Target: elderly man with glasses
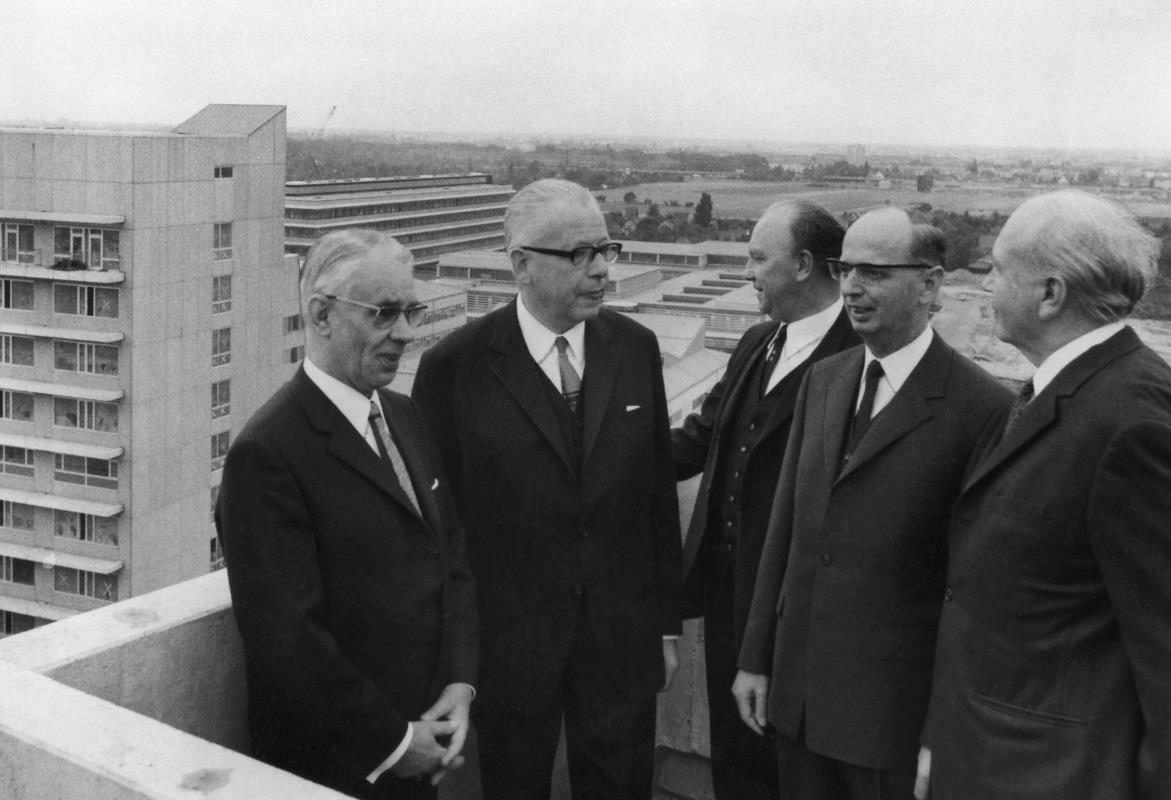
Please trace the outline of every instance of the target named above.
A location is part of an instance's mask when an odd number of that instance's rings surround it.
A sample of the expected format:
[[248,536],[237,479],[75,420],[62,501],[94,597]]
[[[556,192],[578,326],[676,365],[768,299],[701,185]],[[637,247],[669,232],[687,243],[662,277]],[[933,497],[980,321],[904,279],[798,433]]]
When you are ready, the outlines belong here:
[[891,207],[865,214],[846,232],[840,259],[828,260],[861,345],[813,364],[803,381],[769,523],[733,691],[745,723],[758,733],[775,728],[781,796],[798,800],[905,800],[912,796],[920,734],[929,698],[937,623],[945,596],[947,511],[959,491],[970,456],[1003,419],[1011,403],[1011,393],[941,340],[928,321],[944,278],[942,234],[932,226],[914,223],[905,211]]
[[462,762],[478,658],[475,597],[463,532],[437,454],[410,399],[386,389],[425,309],[416,300],[410,252],[382,232],[349,229],[323,236],[310,251],[301,278],[301,306],[306,332],[306,358],[297,373],[246,424],[227,454],[215,520],[223,543],[236,620],[244,646],[249,694],[248,718],[255,757],[352,796],[372,800],[422,800],[435,797],[434,783]]
[[483,645],[475,722],[479,736],[481,777],[485,800],[547,800],[563,717],[574,800],[645,800],[650,797],[657,690],[669,681],[676,665],[675,638],[681,631],[679,512],[661,359],[655,336],[640,324],[603,306],[610,264],[619,256],[592,195],[568,181],[542,180],[524,187],[511,201],[504,220],[508,249],[520,297],[449,336],[424,355],[412,393],[440,446],[467,531],[472,564],[479,586]]

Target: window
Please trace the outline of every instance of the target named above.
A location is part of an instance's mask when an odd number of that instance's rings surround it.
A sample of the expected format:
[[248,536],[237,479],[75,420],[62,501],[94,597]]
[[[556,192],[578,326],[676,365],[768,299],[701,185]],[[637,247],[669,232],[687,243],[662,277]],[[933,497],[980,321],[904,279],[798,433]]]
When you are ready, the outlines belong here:
[[0,242],[2,249],[0,260],[13,262],[33,264],[35,260],[35,251],[33,245],[33,226],[28,224],[6,223],[2,225],[4,238]]
[[211,384],[211,415],[213,419],[221,417],[230,413],[230,380],[224,380]]
[[34,399],[32,394],[14,391],[0,391],[0,419],[4,419],[16,421],[31,422],[33,417]]
[[212,331],[212,366],[218,366],[230,363],[231,357],[231,328],[220,328]]
[[229,448],[229,432],[225,431],[211,435],[211,470],[215,471],[223,468],[225,458]]
[[300,314],[295,314],[289,316],[284,319],[284,331],[285,335],[302,330],[303,325],[303,321]]
[[231,308],[232,290],[231,275],[213,276],[212,299],[212,308],[213,314],[228,312]]
[[212,537],[209,544],[210,556],[210,571],[216,571],[224,568],[224,560],[223,551],[219,541],[218,537]]
[[233,165],[223,165],[214,167],[214,179],[225,179],[233,177]]
[[289,363],[298,364],[303,360],[305,350],[304,346],[296,346],[289,349],[288,352]]
[[106,375],[118,375],[118,347],[107,345],[59,340],[54,342],[54,368],[58,370]]
[[218,485],[210,488],[210,520],[214,525],[215,519],[215,514],[219,496],[220,486]]
[[66,511],[56,510],[54,514],[54,536],[113,546],[118,546],[118,527],[116,518],[106,518]]
[[119,294],[117,289],[71,284],[54,284],[54,309],[55,313],[111,318],[117,318],[119,314]]
[[33,338],[13,335],[0,335],[0,363],[17,366],[33,366]]
[[4,556],[0,556],[0,581],[33,586],[35,580],[35,565],[32,561]]
[[232,222],[224,222],[222,223],[214,223],[213,228],[213,256],[216,261],[231,259],[233,254],[232,247]]
[[35,512],[33,506],[7,501],[0,501],[0,526],[25,531],[32,531],[34,526]]
[[113,489],[118,487],[118,461],[63,454],[55,454],[55,468],[54,477],[56,481]]
[[57,566],[55,570],[55,577],[54,588],[58,592],[94,598],[105,601],[116,601],[118,597],[118,588],[117,575],[102,575],[92,572]]
[[54,230],[54,268],[59,269],[117,269],[120,262],[118,230],[57,226]]
[[0,279],[0,308],[16,310],[33,310],[33,282],[20,280]]
[[54,398],[54,426],[76,428],[107,432],[118,432],[118,406],[113,403],[79,400],[71,398]]
[[31,630],[35,627],[36,618],[14,612],[4,611],[0,613],[0,637],[16,634]]
[[34,468],[33,451],[28,449],[8,446],[1,446],[0,451],[0,473],[29,477],[34,477]]

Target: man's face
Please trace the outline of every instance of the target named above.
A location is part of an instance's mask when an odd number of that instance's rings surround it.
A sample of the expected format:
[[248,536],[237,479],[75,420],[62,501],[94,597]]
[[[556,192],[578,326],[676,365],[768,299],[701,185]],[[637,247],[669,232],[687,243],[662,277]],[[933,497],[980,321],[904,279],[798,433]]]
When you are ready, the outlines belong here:
[[[319,365],[329,374],[363,394],[370,394],[374,389],[388,385],[394,378],[404,347],[415,337],[402,314],[389,328],[376,325],[374,310],[333,299],[328,315],[327,365]],[[388,306],[405,309],[418,303],[410,265],[395,257],[395,252],[385,246],[370,251],[352,267],[345,280],[334,292],[338,297],[375,306]]]
[[[877,357],[884,357],[910,343],[926,326],[937,285],[929,285],[927,278],[929,271],[913,269],[868,270],[866,275],[856,268],[841,280],[840,285],[844,303],[854,329]],[[910,262],[912,225],[906,214],[896,209],[883,209],[863,216],[848,229],[843,243],[841,261],[851,264],[906,264]]]
[[787,209],[778,209],[764,215],[755,227],[749,243],[749,257],[744,275],[751,280],[756,291],[760,311],[775,321],[791,321],[791,306],[797,286],[798,265],[791,236],[791,212]]
[[[517,279],[523,299],[529,311],[548,328],[556,332],[563,332],[580,322],[596,318],[603,303],[604,291],[608,283],[608,265],[600,255],[596,255],[583,265],[577,266],[567,257],[543,254],[522,250],[514,258]],[[609,241],[604,219],[595,208],[571,202],[559,202],[538,210],[535,218],[522,232],[524,239],[515,244],[568,251],[585,246],[597,246]]]
[[1029,342],[1028,331],[1037,320],[1040,283],[1032,278],[1020,262],[1018,252],[1014,245],[1018,241],[1015,227],[1007,224],[994,244],[992,254],[992,269],[984,283],[984,287],[992,292],[991,304],[995,319],[994,332],[999,339],[1020,348]]

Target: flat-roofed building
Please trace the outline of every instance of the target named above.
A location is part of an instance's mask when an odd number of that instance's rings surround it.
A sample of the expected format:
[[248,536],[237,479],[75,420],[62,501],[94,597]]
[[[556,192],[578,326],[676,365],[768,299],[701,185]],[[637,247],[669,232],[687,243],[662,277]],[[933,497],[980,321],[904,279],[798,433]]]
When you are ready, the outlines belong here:
[[0,573],[0,634],[11,633],[208,572],[218,557],[209,510],[231,435],[293,370],[289,351],[300,338],[300,326],[289,332],[287,318],[297,312],[296,268],[283,255],[285,107],[213,104],[169,132],[0,128]]
[[693,244],[620,240],[623,248],[618,261],[624,264],[634,264],[659,267],[665,279],[674,278],[694,271],[714,268],[733,269],[743,269],[747,263],[748,249],[747,243],[710,240]]
[[329,231],[350,228],[366,228],[384,231],[410,249],[415,258],[415,270],[417,277],[435,277],[440,256],[446,253],[471,249],[487,250],[504,247],[503,217],[514,191],[511,185],[493,185],[491,175],[483,173],[468,174],[305,181],[291,181],[286,184],[285,213],[285,251],[303,256],[318,238]]

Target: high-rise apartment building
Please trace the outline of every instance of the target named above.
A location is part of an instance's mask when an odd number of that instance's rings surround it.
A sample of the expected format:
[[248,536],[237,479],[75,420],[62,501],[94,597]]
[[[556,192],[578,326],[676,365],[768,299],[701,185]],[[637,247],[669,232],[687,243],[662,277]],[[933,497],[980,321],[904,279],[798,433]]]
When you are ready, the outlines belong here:
[[303,181],[291,181],[286,185],[285,230],[287,251],[303,256],[319,237],[330,231],[349,228],[368,228],[385,232],[410,249],[415,259],[415,275],[424,278],[435,277],[440,254],[465,250],[487,250],[504,247],[503,220],[507,204],[514,192],[512,186],[491,184],[492,176],[481,172],[468,174]]
[[287,322],[297,312],[296,267],[284,258],[285,107],[214,104],[166,133],[0,128],[0,634],[11,633],[208,572],[217,556],[209,510],[231,435],[294,369],[301,326]]

